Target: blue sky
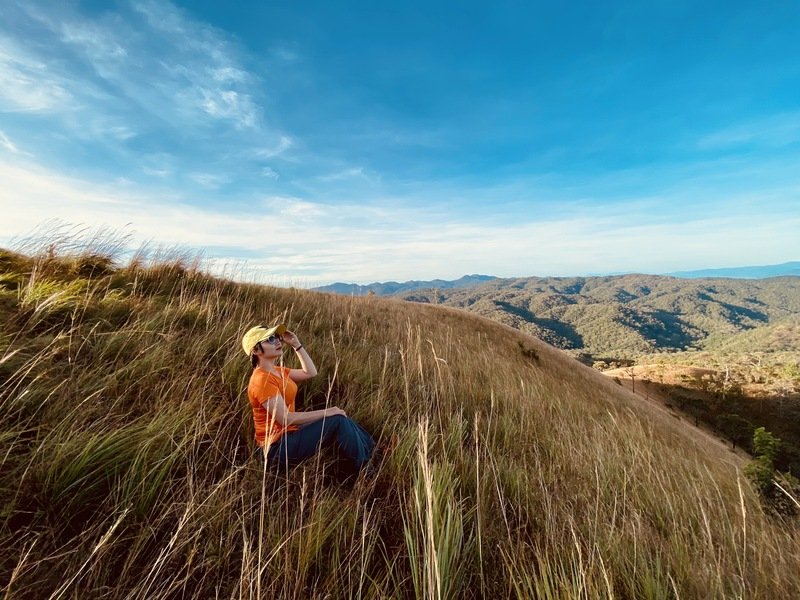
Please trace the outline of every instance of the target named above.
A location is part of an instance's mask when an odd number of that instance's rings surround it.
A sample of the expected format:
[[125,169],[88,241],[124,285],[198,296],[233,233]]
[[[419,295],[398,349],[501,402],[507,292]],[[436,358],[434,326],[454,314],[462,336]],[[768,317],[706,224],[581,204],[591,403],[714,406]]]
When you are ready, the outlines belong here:
[[383,3],[195,2],[183,4],[156,1],[55,3],[6,0],[0,6],[0,246],[55,224],[110,228],[127,235],[132,247],[145,242],[202,251],[212,268],[271,283],[299,285],[458,277],[468,272],[504,276],[589,274],[626,271],[655,272],[784,262],[800,258],[800,4],[793,2],[608,2]]

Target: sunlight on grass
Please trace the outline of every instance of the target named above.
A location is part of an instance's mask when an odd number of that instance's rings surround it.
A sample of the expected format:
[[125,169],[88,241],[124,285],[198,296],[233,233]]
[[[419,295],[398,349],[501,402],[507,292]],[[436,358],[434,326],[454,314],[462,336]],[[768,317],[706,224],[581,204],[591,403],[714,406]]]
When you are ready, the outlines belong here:
[[[741,473],[741,460],[704,436],[536,340],[486,320],[455,310],[368,297],[353,298],[232,283],[205,275],[189,257],[144,252],[125,266],[96,244],[61,241],[58,248],[0,255],[0,438],[3,448],[0,488],[3,589],[7,598],[438,598],[788,598],[800,596],[800,539],[797,521],[766,514]],[[252,424],[244,392],[250,369],[238,342],[250,324],[278,319],[292,324],[320,368],[320,376],[301,387],[299,403],[306,407],[339,405],[366,426],[387,451],[374,481],[340,482],[328,455],[285,472],[253,459]]]

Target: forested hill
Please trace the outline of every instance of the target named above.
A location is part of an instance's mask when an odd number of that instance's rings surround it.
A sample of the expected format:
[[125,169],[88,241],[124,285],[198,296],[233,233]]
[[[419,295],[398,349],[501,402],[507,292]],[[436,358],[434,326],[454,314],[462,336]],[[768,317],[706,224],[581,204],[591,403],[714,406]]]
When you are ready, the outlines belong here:
[[[800,349],[800,336],[793,335],[799,330],[792,325],[800,314],[800,277],[781,277],[757,280],[713,279],[681,279],[673,277],[646,275],[625,275],[604,277],[499,279],[467,289],[430,289],[398,294],[403,299],[419,302],[441,304],[465,309],[532,334],[562,349],[585,353],[594,356],[634,356],[649,352],[683,350],[716,346],[731,337],[756,330],[765,330],[757,339],[770,339],[769,330],[776,329],[781,332],[782,344],[792,350]],[[754,339],[752,335],[738,339]]]
[[419,289],[458,289],[474,286],[497,279],[495,276],[477,275],[466,275],[456,280],[443,280],[439,279],[424,281],[414,280],[402,282],[391,281],[387,282],[376,282],[364,285],[343,283],[336,283],[312,289],[316,291],[357,296],[367,295],[371,293],[377,295],[391,295]]

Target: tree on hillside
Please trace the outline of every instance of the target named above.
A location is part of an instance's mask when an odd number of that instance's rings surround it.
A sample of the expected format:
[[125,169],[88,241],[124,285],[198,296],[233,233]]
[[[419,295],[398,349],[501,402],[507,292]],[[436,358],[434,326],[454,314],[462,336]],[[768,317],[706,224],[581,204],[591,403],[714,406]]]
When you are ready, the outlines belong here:
[[[770,509],[783,514],[796,514],[798,502],[786,488],[797,488],[797,479],[787,475],[778,473],[775,468],[774,462],[781,448],[781,440],[769,432],[764,427],[760,427],[755,430],[753,438],[753,446],[754,460],[745,467],[744,473],[752,483],[764,502]],[[776,479],[780,479],[786,487],[776,484]]]
[[718,429],[726,435],[731,441],[733,450],[737,445],[742,446],[748,442],[753,434],[753,425],[746,419],[737,414],[722,414],[717,417],[716,422]]
[[632,386],[632,392],[636,393],[635,392],[635,371],[634,366],[628,366],[624,371],[625,374],[629,377],[630,377]]
[[772,434],[763,427],[759,427],[754,431],[753,440],[753,451],[755,456],[763,456],[771,463],[773,463],[780,449],[782,444],[781,440]]
[[706,415],[708,408],[705,402],[701,399],[686,393],[673,393],[670,398],[678,408],[693,417],[695,427],[699,426],[700,419]]

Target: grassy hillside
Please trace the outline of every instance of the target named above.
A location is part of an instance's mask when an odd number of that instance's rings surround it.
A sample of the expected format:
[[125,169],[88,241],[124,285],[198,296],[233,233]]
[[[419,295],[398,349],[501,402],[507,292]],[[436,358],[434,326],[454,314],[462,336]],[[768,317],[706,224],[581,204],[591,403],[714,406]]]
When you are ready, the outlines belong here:
[[[463,308],[533,334],[560,348],[601,358],[633,358],[645,353],[698,349],[720,344],[734,335],[771,326],[788,317],[800,315],[800,277],[788,277],[754,280],[710,279],[690,280],[648,275],[627,275],[611,277],[502,279],[462,290],[419,290],[402,295],[405,299]],[[792,349],[800,352],[800,341]]]
[[[205,276],[180,261],[138,260],[123,269],[90,247],[73,256],[0,254],[0,430],[4,443],[0,481],[0,582],[7,598],[537,598],[787,598],[800,596],[800,539],[797,521],[765,514],[741,472],[741,460],[717,443],[534,338],[466,312],[376,298],[352,298],[232,283]],[[297,399],[307,407],[337,403],[366,426],[387,450],[376,480],[342,485],[329,476],[329,461],[313,461],[288,473],[275,473],[252,459],[252,426],[244,392],[250,369],[238,342],[249,325],[277,319],[287,321],[299,334],[321,371]]]

